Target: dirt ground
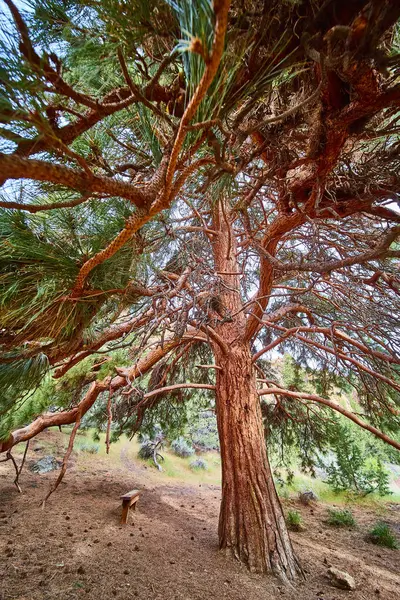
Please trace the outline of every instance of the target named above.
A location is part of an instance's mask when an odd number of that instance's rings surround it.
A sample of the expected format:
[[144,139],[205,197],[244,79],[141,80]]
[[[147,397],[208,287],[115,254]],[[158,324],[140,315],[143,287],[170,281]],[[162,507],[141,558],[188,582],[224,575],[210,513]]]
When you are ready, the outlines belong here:
[[[273,578],[250,574],[242,565],[218,551],[217,534],[220,487],[208,484],[188,484],[159,478],[157,472],[130,458],[125,448],[118,463],[97,455],[74,458],[64,481],[42,511],[40,504],[56,474],[37,475],[25,468],[21,477],[23,493],[19,495],[13,483],[13,470],[10,462],[0,464],[0,600],[45,600],[86,598],[90,600],[139,598],[143,600],[270,600],[283,597],[293,600],[364,600],[369,599],[400,600],[400,552],[374,546],[364,540],[367,529],[379,518],[386,520],[400,533],[400,505],[391,505],[378,513],[372,509],[353,509],[359,526],[353,530],[333,529],[324,523],[327,507],[320,503],[310,507],[301,506],[297,500],[284,500],[285,509],[294,508],[302,513],[306,531],[292,534],[295,549],[308,577],[294,589],[287,588]],[[353,592],[342,591],[331,586],[326,576],[327,570],[331,565],[350,573],[356,579],[357,589]],[[121,509],[119,496],[133,488],[143,489],[136,512],[131,512],[128,526],[119,525]],[[56,437],[56,433],[44,432],[31,446],[27,461],[28,465],[45,454],[45,450],[34,451],[40,444]]]

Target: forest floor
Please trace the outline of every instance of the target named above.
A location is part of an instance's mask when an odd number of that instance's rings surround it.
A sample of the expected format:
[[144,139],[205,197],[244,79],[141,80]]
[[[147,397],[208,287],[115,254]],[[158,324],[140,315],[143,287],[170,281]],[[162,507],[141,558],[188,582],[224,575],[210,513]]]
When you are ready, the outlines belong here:
[[[320,501],[309,507],[301,505],[297,499],[283,499],[284,509],[301,511],[306,530],[291,534],[295,549],[308,577],[293,590],[282,585],[274,578],[250,574],[242,565],[218,551],[217,528],[221,491],[219,485],[196,473],[189,481],[169,478],[136,458],[129,443],[122,443],[109,457],[79,452],[73,454],[66,477],[42,510],[40,503],[58,472],[38,475],[25,468],[21,476],[22,495],[18,493],[13,483],[13,469],[10,461],[0,464],[0,600],[69,600],[83,598],[90,600],[118,599],[165,600],[272,600],[279,598],[302,600],[363,600],[375,598],[382,600],[398,600],[400,593],[400,551],[375,546],[365,541],[366,531],[378,520],[385,520],[400,534],[400,504],[390,503],[351,507],[358,524],[355,529],[335,529],[325,523],[328,505]],[[67,436],[53,432],[45,432],[32,442],[27,459],[27,466],[49,453],[62,456]],[[351,593],[334,588],[326,577],[329,565],[347,571],[356,579],[357,589]],[[143,489],[136,512],[131,511],[127,527],[119,524],[121,510],[120,495],[134,488]]]

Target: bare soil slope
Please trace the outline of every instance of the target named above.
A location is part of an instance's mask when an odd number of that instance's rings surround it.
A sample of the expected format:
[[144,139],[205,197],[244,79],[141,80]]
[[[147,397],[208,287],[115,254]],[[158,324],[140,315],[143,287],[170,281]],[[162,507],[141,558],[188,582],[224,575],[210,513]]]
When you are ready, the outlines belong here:
[[[75,455],[64,482],[42,510],[40,504],[56,474],[36,475],[25,469],[21,481],[24,493],[19,495],[13,484],[13,471],[11,462],[0,464],[0,600],[38,600],[87,598],[95,600],[139,598],[143,600],[269,600],[282,597],[299,600],[362,600],[371,599],[398,600],[400,596],[400,552],[373,546],[363,539],[369,527],[377,518],[383,518],[399,531],[400,505],[390,505],[383,516],[369,509],[354,509],[359,527],[353,531],[333,529],[325,524],[326,506],[303,507],[295,501],[285,501],[285,505],[301,511],[307,528],[305,532],[292,534],[296,550],[307,573],[307,579],[294,590],[284,587],[276,580],[251,574],[232,558],[218,552],[217,533],[220,488],[209,484],[187,484],[159,478],[158,473],[133,460],[124,447],[118,462],[92,454],[83,458]],[[131,512],[129,525],[119,526],[121,508],[119,496],[136,486],[143,489],[136,512]],[[349,572],[356,579],[357,591],[347,592],[332,587],[325,576],[330,565]],[[33,445],[28,456],[28,464],[41,457],[46,451],[32,452],[36,446],[58,438],[56,433],[45,432]]]

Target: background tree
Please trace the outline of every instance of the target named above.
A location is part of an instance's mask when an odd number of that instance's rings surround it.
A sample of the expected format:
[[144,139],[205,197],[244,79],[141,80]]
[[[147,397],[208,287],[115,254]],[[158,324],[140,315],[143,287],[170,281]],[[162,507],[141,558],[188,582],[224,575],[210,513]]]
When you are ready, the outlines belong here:
[[[294,421],[318,441],[332,409],[399,449],[399,294],[398,259],[399,109],[400,105],[398,3],[376,1],[226,1],[57,1],[33,2],[23,16],[12,0],[4,0],[0,101],[1,137],[0,176],[4,191],[0,200],[1,436],[0,451],[5,452],[50,426],[75,423],[65,465],[82,418],[91,407],[101,407],[109,443],[112,419],[117,425],[115,432],[137,432],[153,409],[167,419],[170,406],[178,406],[195,387],[214,393],[222,460],[222,500],[219,528],[220,545],[258,572],[272,572],[292,581],[302,573],[290,543],[268,462],[264,433],[274,427]],[[268,361],[275,349],[289,352],[297,364],[309,367],[318,394],[305,389],[297,373],[287,389],[272,376]],[[331,397],[343,380],[354,390],[357,405],[345,408]]]

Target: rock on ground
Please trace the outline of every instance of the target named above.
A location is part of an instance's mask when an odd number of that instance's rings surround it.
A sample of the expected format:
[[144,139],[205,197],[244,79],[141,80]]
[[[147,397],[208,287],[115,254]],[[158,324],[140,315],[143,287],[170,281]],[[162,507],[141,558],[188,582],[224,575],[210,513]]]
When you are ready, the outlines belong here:
[[346,572],[337,569],[332,567],[328,569],[328,575],[331,581],[331,584],[335,587],[346,590],[355,590],[356,586],[354,578]]
[[308,505],[312,503],[312,502],[316,502],[318,499],[317,495],[311,490],[307,490],[300,493],[299,494],[299,500],[303,503],[301,504]]
[[60,468],[62,463],[52,456],[48,455],[39,460],[33,464],[30,468],[33,472],[40,473],[40,474],[49,472]]

